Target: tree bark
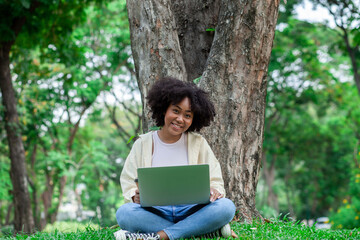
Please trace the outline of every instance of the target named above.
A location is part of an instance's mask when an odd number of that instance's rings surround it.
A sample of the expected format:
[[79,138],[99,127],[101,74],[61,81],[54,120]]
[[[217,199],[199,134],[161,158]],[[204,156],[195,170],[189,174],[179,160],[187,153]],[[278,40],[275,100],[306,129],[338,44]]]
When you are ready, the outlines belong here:
[[31,206],[28,188],[27,175],[25,163],[25,155],[23,143],[21,137],[21,132],[18,115],[16,107],[16,102],[17,102],[12,82],[9,65],[10,64],[9,55],[11,47],[11,43],[2,43],[0,50],[0,85],[3,105],[5,109],[5,125],[10,153],[11,165],[10,174],[13,187],[14,204],[15,210],[14,228],[16,232],[33,232],[35,226]]
[[[127,3],[131,40],[132,52],[135,65],[136,76],[141,95],[142,102],[146,103],[146,98],[151,85],[157,80],[165,76],[171,76],[183,80],[187,80],[186,71],[180,47],[174,16],[171,10],[170,1],[164,0],[144,0],[140,1],[134,0],[128,0]],[[147,105],[143,103],[143,130],[147,131],[153,122],[149,120],[151,117],[149,109]]]
[[7,209],[7,212],[5,220],[5,224],[4,224],[5,226],[10,224],[10,218],[11,214],[14,204],[15,203],[10,203]]
[[[32,153],[30,159],[31,159],[31,163],[30,174],[32,177],[28,176],[28,180],[31,188],[32,188],[32,200],[33,210],[33,214],[35,225],[36,230],[41,231],[42,229],[40,218],[40,212],[38,194],[38,190],[36,184],[36,177],[37,179],[35,168],[36,157],[38,144],[39,143],[35,142],[34,145]],[[32,127],[36,128],[36,125]]]
[[186,0],[179,0],[177,1],[171,1],[171,8],[175,18],[182,55],[185,64],[187,75],[187,81],[192,81],[197,78],[202,76],[205,69],[206,63],[210,52],[214,37],[215,29],[218,22],[218,17],[221,0],[190,1]]
[[217,115],[214,126],[206,130],[206,135],[209,142],[216,155],[220,159],[228,197],[234,201],[239,212],[237,217],[249,221],[255,217],[261,217],[256,209],[255,202],[256,187],[259,177],[263,141],[267,83],[267,70],[269,62],[278,14],[279,1],[252,1],[222,1],[218,24],[216,29],[215,36],[205,71],[199,85],[209,92],[217,110]]
[[[157,80],[165,76],[171,76],[184,81],[191,81],[195,77],[202,75],[199,85],[208,92],[215,105],[217,112],[215,122],[205,133],[206,137],[215,153],[221,163],[227,196],[234,201],[239,211],[238,217],[250,221],[255,217],[261,217],[255,206],[255,195],[259,174],[262,150],[263,137],[267,71],[278,14],[279,0],[271,1],[257,1],[253,0],[241,1],[230,0],[226,1],[202,1],[201,3],[188,0],[177,1],[155,0],[146,0],[142,1],[128,0],[127,5],[131,36],[131,42],[137,80],[142,96],[143,106],[146,106],[146,96],[151,85]],[[146,132],[150,124],[149,108],[144,107],[143,122],[143,128]],[[211,28],[216,25],[214,37],[212,32],[206,32],[206,28]]]
[[42,222],[41,226],[44,227],[47,223],[51,222],[51,217],[50,210],[52,206],[52,198],[54,190],[54,185],[52,179],[52,173],[47,171],[46,174],[46,186],[45,190],[42,194],[41,196],[43,201],[44,211],[44,225]]
[[62,202],[63,197],[64,195],[64,191],[67,180],[67,176],[62,176],[60,177],[59,186],[59,194],[58,201],[55,207],[54,206],[54,211],[52,213],[50,217],[50,223],[53,224],[56,220],[59,208]]

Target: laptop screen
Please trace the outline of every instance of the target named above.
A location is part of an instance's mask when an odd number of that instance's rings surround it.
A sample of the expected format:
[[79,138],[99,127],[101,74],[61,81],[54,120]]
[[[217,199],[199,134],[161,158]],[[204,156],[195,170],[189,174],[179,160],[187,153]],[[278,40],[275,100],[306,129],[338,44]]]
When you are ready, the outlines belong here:
[[182,166],[160,167],[138,168],[138,183],[140,195],[140,202],[142,207],[171,205],[192,204],[202,204],[209,203],[210,193],[210,188],[209,165],[205,164],[201,165],[190,165]]

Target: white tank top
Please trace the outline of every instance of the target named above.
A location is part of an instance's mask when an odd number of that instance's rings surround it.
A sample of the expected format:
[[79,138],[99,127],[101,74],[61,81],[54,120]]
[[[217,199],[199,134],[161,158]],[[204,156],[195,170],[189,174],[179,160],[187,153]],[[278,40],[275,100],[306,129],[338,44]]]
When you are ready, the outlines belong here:
[[173,166],[188,165],[187,142],[187,134],[183,133],[181,137],[177,142],[169,144],[162,142],[158,135],[157,131],[153,133],[153,137],[154,149],[152,157],[152,167]]

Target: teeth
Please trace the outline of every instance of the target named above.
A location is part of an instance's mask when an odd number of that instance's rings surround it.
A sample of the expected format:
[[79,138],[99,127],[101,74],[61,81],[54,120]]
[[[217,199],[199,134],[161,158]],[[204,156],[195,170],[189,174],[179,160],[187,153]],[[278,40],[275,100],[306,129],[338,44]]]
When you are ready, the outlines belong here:
[[179,128],[180,128],[182,127],[176,124],[172,123],[173,125]]

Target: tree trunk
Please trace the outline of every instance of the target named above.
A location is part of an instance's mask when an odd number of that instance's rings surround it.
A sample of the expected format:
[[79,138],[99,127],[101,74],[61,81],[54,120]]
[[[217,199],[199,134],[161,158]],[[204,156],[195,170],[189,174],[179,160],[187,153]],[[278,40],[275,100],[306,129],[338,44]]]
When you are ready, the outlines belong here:
[[263,150],[263,156],[262,161],[263,167],[262,165],[264,179],[266,184],[268,188],[267,205],[271,207],[277,211],[277,213],[279,213],[279,209],[278,198],[276,194],[273,189],[273,187],[275,179],[275,163],[278,155],[274,155],[271,157],[270,166],[268,166],[268,163],[265,157],[264,158],[265,153]]
[[214,126],[207,130],[207,138],[216,155],[220,160],[226,185],[227,195],[234,201],[239,212],[237,217],[249,221],[254,217],[260,217],[255,205],[256,188],[259,177],[263,141],[267,83],[267,73],[278,13],[279,1],[254,1],[245,2],[235,1],[223,1],[220,11],[218,23],[212,48],[210,53],[205,72],[201,80],[200,85],[211,94],[217,110],[217,115]]
[[[131,37],[132,53],[135,65],[136,75],[143,103],[145,103],[148,91],[154,82],[165,76],[171,76],[183,80],[187,80],[185,67],[180,47],[174,16],[170,8],[170,1],[164,0],[128,0],[127,5]],[[153,123],[147,105],[143,104],[143,130],[146,132]]]
[[179,0],[177,1],[171,1],[172,7],[171,7],[175,17],[180,45],[183,59],[185,64],[187,75],[187,80],[192,81],[197,78],[202,76],[205,69],[206,63],[210,52],[214,37],[214,30],[218,22],[218,17],[221,0],[192,1],[184,0]]
[[51,222],[51,214],[52,200],[54,189],[54,185],[52,179],[52,173],[47,171],[46,174],[46,186],[45,190],[42,194],[41,196],[43,201],[44,211],[44,216],[41,225],[44,228],[47,223]]
[[53,224],[56,220],[59,208],[62,202],[63,197],[64,195],[64,191],[67,179],[67,176],[62,176],[60,177],[59,186],[59,194],[58,201],[51,214],[50,219],[50,223]]
[[4,117],[7,136],[10,153],[11,165],[10,174],[13,187],[13,192],[15,211],[14,229],[17,232],[21,231],[26,232],[33,232],[35,227],[32,212],[28,188],[27,175],[25,163],[25,154],[23,144],[21,137],[21,132],[18,115],[16,107],[16,102],[17,102],[12,82],[9,65],[9,53],[11,48],[11,44],[3,43],[0,49],[0,85],[5,115]]
[[33,212],[33,216],[35,227],[35,229],[41,231],[40,219],[39,210],[39,206],[37,194],[37,188],[33,180],[29,177],[28,176],[28,181],[32,191],[32,198]]
[[[146,96],[151,85],[157,80],[165,76],[170,76],[186,81],[202,75],[200,86],[209,92],[217,111],[217,116],[214,125],[206,131],[206,137],[215,153],[221,163],[227,196],[235,202],[241,218],[250,221],[255,217],[261,217],[255,207],[255,196],[260,167],[263,138],[265,101],[267,84],[266,80],[267,72],[278,13],[279,0],[271,1],[221,1],[200,1],[181,0],[183,1],[146,0],[142,1],[128,0],[127,4],[131,35],[132,50],[138,83],[142,96],[143,106],[146,106]],[[143,123],[144,131],[148,130],[150,116],[148,108],[144,107]],[[217,25],[215,33],[205,31]]]
[[5,220],[5,224],[4,224],[5,226],[10,224],[10,218],[11,214],[14,204],[15,203],[10,203],[7,209],[7,212]]
[[[42,229],[40,218],[40,212],[38,194],[38,190],[36,184],[36,177],[37,179],[35,168],[36,157],[38,144],[35,141],[34,145],[33,150],[30,157],[31,161],[31,167],[30,171],[31,177],[29,175],[29,182],[30,186],[32,189],[32,200],[33,210],[33,214],[35,225],[36,230],[41,231]],[[36,125],[32,127],[36,128]]]
[[[285,190],[288,207],[288,210],[290,214],[290,217],[294,220],[296,220],[296,216],[294,208],[293,203],[292,204],[294,198],[292,192],[293,194],[293,190],[290,183],[289,184],[289,180],[291,177],[291,172],[292,171],[288,170],[286,175],[285,176],[284,180],[285,186]],[[290,161],[290,165],[291,167],[291,162],[293,161]]]

